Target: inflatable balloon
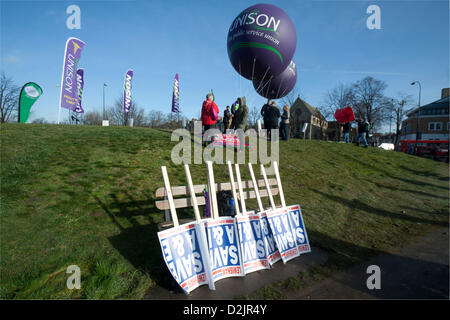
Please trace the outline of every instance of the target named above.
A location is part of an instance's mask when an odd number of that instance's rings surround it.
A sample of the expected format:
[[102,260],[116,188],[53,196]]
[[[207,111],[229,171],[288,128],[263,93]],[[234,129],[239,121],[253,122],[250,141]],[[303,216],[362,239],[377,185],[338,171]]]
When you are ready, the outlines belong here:
[[288,67],[282,73],[277,76],[267,80],[263,81],[253,81],[253,85],[258,94],[266,98],[271,99],[278,99],[283,97],[287,95],[294,87],[296,83],[297,77],[297,71],[295,63],[292,60]]
[[277,76],[286,69],[293,57],[296,47],[297,37],[294,25],[288,15],[281,9],[275,6],[267,4],[256,4],[244,10],[235,18],[230,27],[227,40],[227,46],[229,58],[233,66],[238,73],[249,80],[262,80],[267,79],[271,76]]

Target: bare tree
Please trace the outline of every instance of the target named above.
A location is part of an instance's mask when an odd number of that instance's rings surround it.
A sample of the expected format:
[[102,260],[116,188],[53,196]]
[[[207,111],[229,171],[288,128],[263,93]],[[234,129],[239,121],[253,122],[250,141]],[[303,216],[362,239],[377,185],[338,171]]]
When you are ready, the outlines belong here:
[[180,127],[181,123],[181,119],[183,118],[183,114],[180,112],[181,113],[168,112],[165,117],[165,121],[163,123],[163,127],[166,129],[176,129]]
[[130,109],[128,113],[124,113],[123,108],[123,102],[122,97],[115,100],[114,106],[108,109],[107,112],[108,118],[113,125],[124,125],[124,126],[128,124],[128,120],[132,118],[134,119],[134,126],[141,126],[145,124],[145,116],[143,108],[139,108],[134,100],[132,100]]
[[341,109],[351,105],[354,100],[352,86],[346,85],[340,83],[333,89],[327,92],[325,95],[323,103],[321,107],[319,107],[319,111],[323,114],[326,119],[334,119],[334,114],[337,109]]
[[260,110],[256,107],[255,106],[250,109],[247,120],[247,126],[250,127],[256,128],[257,119],[258,120],[262,119],[261,118],[261,115]]
[[46,124],[49,122],[44,118],[42,117],[40,118],[35,119],[31,122],[34,124]]
[[163,127],[165,120],[165,116],[163,112],[159,111],[151,110],[148,115],[147,120],[148,118],[148,125],[152,128],[159,128]]
[[372,78],[369,76],[356,82],[352,87],[351,103],[355,112],[355,116],[359,118],[364,118],[370,125],[375,130],[379,129],[383,122],[389,117],[388,108],[392,100],[384,95],[384,91],[387,87],[386,82]]
[[280,103],[281,101],[281,106],[288,105],[289,107],[289,108],[293,105],[297,98],[302,98],[304,97],[300,94],[300,90],[296,87],[294,87],[294,89],[290,91],[287,95],[282,98],[281,97]]
[[82,121],[82,124],[87,125],[102,125],[102,122],[103,118],[101,113],[97,111],[86,112],[85,114]]
[[406,95],[402,93],[399,93],[397,98],[391,99],[391,103],[388,107],[389,117],[389,121],[394,121],[395,127],[395,138],[394,145],[396,151],[399,138],[400,133],[401,125],[406,116],[406,113],[414,107],[412,105],[413,101],[411,95]]
[[20,87],[16,86],[13,82],[12,78],[7,76],[3,71],[0,77],[0,122],[3,123],[13,119],[17,113],[18,107],[18,102],[20,90]]

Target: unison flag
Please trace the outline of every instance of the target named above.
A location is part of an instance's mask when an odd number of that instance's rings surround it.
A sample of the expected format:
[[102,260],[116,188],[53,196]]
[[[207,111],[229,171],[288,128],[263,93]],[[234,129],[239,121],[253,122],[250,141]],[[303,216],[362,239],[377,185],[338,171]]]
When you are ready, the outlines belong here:
[[172,108],[172,112],[179,112],[179,83],[178,74],[175,75],[173,90]]
[[81,104],[82,100],[82,96],[84,85],[84,69],[77,69],[77,88],[78,100],[77,100],[75,112],[78,113],[84,113],[84,111]]
[[84,42],[76,38],[71,37],[67,40],[66,44],[64,56],[62,77],[61,84],[60,107],[64,108],[69,109],[76,112],[78,100],[77,79],[76,75],[78,63],[81,56],[81,53],[85,45]]
[[123,100],[123,109],[124,113],[128,113],[131,107],[132,98],[131,95],[132,85],[131,80],[132,82],[133,73],[134,73],[132,69],[128,69],[126,73],[125,74],[125,78]]
[[351,107],[349,106],[348,106],[343,109],[338,109],[336,110],[334,115],[337,121],[341,124],[356,120],[355,119],[354,114],[354,113]]
[[19,98],[19,112],[18,123],[26,123],[29,117],[31,108],[34,103],[41,95],[43,91],[40,86],[32,82],[28,82],[22,87]]

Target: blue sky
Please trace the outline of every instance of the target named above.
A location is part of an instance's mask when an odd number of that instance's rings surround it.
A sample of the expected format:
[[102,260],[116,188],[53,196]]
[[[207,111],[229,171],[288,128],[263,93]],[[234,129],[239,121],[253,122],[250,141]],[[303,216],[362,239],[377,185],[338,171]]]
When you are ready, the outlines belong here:
[[[42,116],[51,122],[57,120],[62,64],[65,43],[68,37],[78,37],[86,43],[79,66],[85,68],[85,84],[83,102],[84,111],[102,111],[102,84],[106,81],[106,105],[110,106],[122,95],[124,74],[128,68],[134,69],[133,98],[147,113],[151,110],[170,112],[174,74],[180,73],[180,110],[189,118],[198,117],[205,94],[212,88],[221,112],[239,96],[246,95],[249,107],[261,107],[266,101],[254,91],[251,82],[239,76],[232,66],[227,55],[226,40],[229,27],[235,17],[244,9],[261,1],[175,1],[137,1],[1,1],[1,70],[12,76],[17,86],[35,80],[45,91],[32,108],[33,113],[29,121]],[[291,17],[297,32],[297,47],[293,60],[297,63],[298,77],[296,88],[309,103],[317,107],[323,102],[325,93],[340,83],[350,83],[369,75],[388,83],[386,94],[393,97],[400,92],[413,95],[416,102],[418,98],[418,87],[409,84],[418,79],[422,85],[422,104],[439,99],[441,88],[449,87],[449,9],[447,1],[347,1],[283,0],[266,2],[280,7]],[[81,30],[69,30],[66,26],[66,8],[73,3],[81,8]],[[369,30],[366,26],[367,6],[377,4],[381,10],[381,30]]]

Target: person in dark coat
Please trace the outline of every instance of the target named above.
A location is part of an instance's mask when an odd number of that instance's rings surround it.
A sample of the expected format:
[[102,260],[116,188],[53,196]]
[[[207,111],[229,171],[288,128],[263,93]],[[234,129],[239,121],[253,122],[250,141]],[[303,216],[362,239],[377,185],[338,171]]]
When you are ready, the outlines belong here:
[[358,129],[358,134],[356,138],[356,146],[359,146],[360,140],[361,139],[363,143],[365,148],[369,147],[366,139],[367,130],[367,126],[364,119],[357,119]]
[[227,106],[224,112],[223,122],[224,124],[224,133],[226,133],[226,130],[230,128],[231,122],[231,113],[230,108],[231,107]]
[[269,114],[268,110],[271,106],[271,101],[272,100],[268,99],[266,104],[264,104],[262,108],[260,113],[263,119],[264,129],[268,130],[269,124]]
[[285,105],[283,108],[283,114],[281,115],[281,119],[280,126],[281,136],[282,140],[283,140],[287,141],[289,137],[289,126],[290,114],[288,105]]
[[268,120],[268,124],[267,131],[268,139],[271,140],[272,132],[273,129],[278,129],[278,120],[280,117],[280,112],[277,106],[275,101],[272,101],[270,106],[266,111],[265,115],[266,113]]

